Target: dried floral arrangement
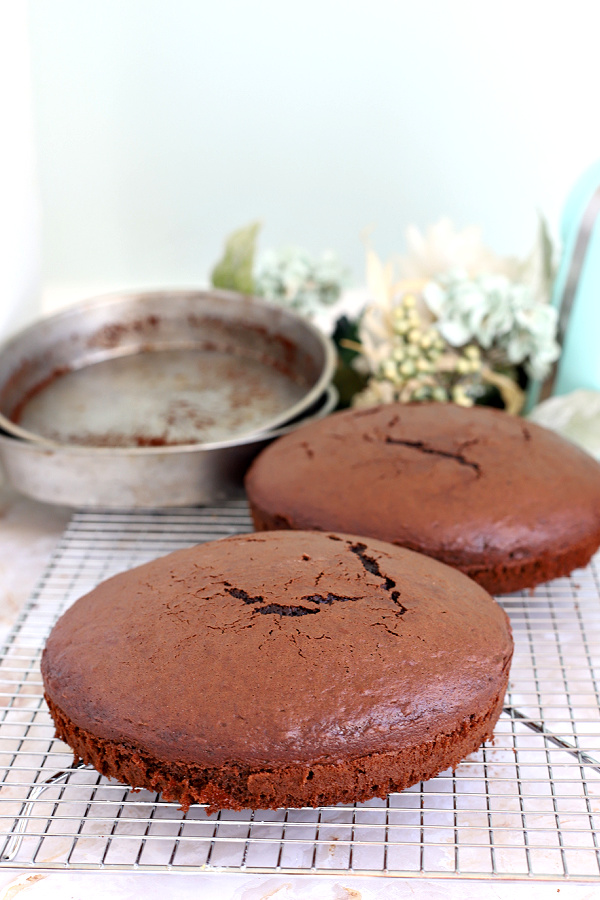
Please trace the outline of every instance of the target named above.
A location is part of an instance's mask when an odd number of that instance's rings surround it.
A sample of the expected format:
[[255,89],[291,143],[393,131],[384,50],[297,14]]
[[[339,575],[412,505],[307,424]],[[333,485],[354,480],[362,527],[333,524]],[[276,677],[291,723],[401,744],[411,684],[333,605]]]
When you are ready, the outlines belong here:
[[310,318],[316,317],[321,310],[337,301],[348,279],[348,271],[332,251],[326,251],[317,258],[298,246],[288,246],[278,251],[271,249],[265,251],[255,262],[260,223],[255,222],[232,233],[227,239],[223,258],[212,271],[211,278],[213,286],[260,296],[287,306]]
[[[377,403],[426,401],[451,402],[467,406],[477,403],[502,406],[514,414],[522,411],[525,395],[523,389],[529,378],[544,380],[561,351],[556,341],[557,315],[549,301],[553,276],[552,247],[543,221],[532,253],[524,261],[496,256],[483,244],[479,230],[472,227],[458,232],[449,220],[442,220],[423,234],[412,226],[407,233],[408,254],[384,264],[370,247],[367,251],[367,301],[358,319],[339,318],[333,336],[341,356],[337,379],[343,405],[369,406]],[[332,252],[317,259],[297,248],[265,252],[255,268],[254,259],[259,225],[255,223],[229,237],[223,259],[212,272],[213,285],[257,294],[289,306],[312,318],[338,299],[347,280],[347,271]]]

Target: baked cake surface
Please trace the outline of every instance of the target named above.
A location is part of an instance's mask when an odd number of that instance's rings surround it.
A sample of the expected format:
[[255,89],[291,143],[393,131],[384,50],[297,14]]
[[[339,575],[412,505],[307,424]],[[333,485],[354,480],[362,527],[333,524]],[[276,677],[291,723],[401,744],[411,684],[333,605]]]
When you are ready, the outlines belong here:
[[502,707],[512,652],[511,630],[505,613],[484,590],[458,572],[424,556],[374,540],[344,535],[285,531],[234,537],[175,553],[112,578],[75,603],[55,625],[41,659],[45,693],[58,733],[86,763],[133,786],[156,790],[186,807],[196,800],[217,808],[308,806],[363,800],[409,786],[457,763],[490,737]]
[[466,409],[450,404],[396,405],[341,412],[300,428],[267,447],[253,463],[246,477],[246,486],[256,529],[304,529],[337,530],[368,535],[428,554],[465,572],[492,593],[503,593],[533,586],[586,565],[600,543],[600,465],[592,457],[555,433],[501,411],[480,407]]

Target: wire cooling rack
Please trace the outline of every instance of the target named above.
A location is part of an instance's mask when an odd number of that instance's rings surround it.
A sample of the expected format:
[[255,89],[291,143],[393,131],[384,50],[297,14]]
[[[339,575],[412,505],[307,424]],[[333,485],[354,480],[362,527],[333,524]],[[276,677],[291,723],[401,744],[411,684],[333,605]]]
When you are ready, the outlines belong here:
[[72,753],[57,739],[42,696],[39,661],[45,639],[57,618],[73,601],[107,576],[178,548],[252,529],[244,501],[234,501],[212,508],[143,512],[75,513],[37,589],[11,632],[0,661],[0,865],[17,867],[282,873],[356,874],[507,879],[512,878],[600,880],[600,596],[597,563],[526,594],[508,596],[501,601],[512,620],[516,646],[505,710],[492,740],[452,771],[381,801],[315,809],[207,813],[201,805],[192,806],[187,814],[149,791],[134,792],[86,767],[72,768]]

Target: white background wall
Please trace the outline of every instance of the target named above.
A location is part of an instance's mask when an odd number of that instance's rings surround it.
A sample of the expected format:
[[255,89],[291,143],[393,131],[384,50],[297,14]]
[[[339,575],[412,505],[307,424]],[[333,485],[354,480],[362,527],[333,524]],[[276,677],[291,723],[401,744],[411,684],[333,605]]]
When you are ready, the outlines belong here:
[[373,245],[384,255],[404,249],[404,230],[411,221],[423,227],[448,214],[460,226],[479,222],[489,244],[501,253],[526,253],[533,239],[537,208],[544,212],[556,232],[563,199],[579,172],[600,155],[598,36],[600,14],[596,3],[573,0],[569,3],[505,0],[500,4],[470,0],[304,0],[294,3],[274,0],[29,0],[36,140],[43,211],[44,282],[47,292],[87,292],[101,286],[203,283],[227,232],[257,217],[265,223],[261,247],[298,243],[316,252],[331,246],[351,265],[356,283],[362,280],[363,250],[359,233],[374,224]]
[[35,315],[39,304],[40,283],[39,276],[40,241],[39,236],[39,206],[36,176],[31,96],[32,92],[27,13],[26,4],[12,0],[0,0],[0,336],[18,328]]

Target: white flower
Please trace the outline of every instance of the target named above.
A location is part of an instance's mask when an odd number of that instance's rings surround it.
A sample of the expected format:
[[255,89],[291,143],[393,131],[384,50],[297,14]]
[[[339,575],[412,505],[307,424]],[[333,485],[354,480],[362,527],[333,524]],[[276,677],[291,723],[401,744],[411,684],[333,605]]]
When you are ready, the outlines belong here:
[[484,275],[472,278],[465,273],[455,272],[440,277],[438,282],[428,285],[423,293],[424,300],[437,318],[436,326],[449,345],[460,347],[474,339],[486,351],[493,347],[503,352],[507,362],[513,365],[524,364],[528,374],[537,379],[546,377],[551,365],[558,357],[560,350],[555,338],[557,322],[557,311],[548,305],[538,302],[531,287],[512,282],[504,275]]
[[530,254],[523,260],[512,257],[500,257],[485,245],[479,228],[472,226],[459,231],[448,218],[443,218],[422,234],[414,225],[406,230],[407,254],[397,260],[398,270],[403,277],[433,280],[452,271],[461,270],[471,279],[491,275],[504,275],[510,282],[526,284],[532,289],[537,302],[544,303],[549,301],[554,275],[553,250],[545,222],[540,217],[538,233]]
[[462,269],[472,277],[486,273],[501,273],[511,277],[515,275],[519,264],[513,259],[499,257],[484,245],[480,229],[472,225],[459,232],[448,218],[443,218],[422,234],[414,225],[407,228],[406,235],[408,254],[398,260],[399,271],[404,277],[415,278],[422,277],[430,279],[454,269]]
[[319,258],[314,258],[305,250],[295,247],[287,247],[280,251],[268,250],[262,256],[257,267],[255,286],[257,293],[271,300],[282,303],[297,310],[310,318],[314,318],[325,306],[333,304],[339,297],[343,286],[347,280],[347,273],[334,253],[327,251]]

